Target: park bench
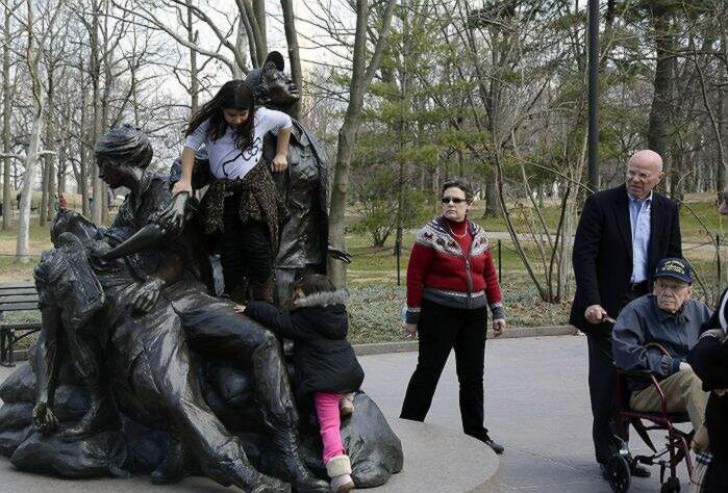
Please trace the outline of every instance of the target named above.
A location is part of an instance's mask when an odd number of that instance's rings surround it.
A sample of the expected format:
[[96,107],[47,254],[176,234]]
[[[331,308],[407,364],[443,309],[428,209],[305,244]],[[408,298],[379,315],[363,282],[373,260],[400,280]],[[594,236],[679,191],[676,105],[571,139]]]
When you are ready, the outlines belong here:
[[21,281],[19,282],[0,283],[0,365],[14,367],[14,357],[13,353],[16,343],[33,333],[38,332],[41,328],[41,322],[21,323],[5,322],[5,316],[6,312],[29,311],[38,311],[38,293],[33,281]]

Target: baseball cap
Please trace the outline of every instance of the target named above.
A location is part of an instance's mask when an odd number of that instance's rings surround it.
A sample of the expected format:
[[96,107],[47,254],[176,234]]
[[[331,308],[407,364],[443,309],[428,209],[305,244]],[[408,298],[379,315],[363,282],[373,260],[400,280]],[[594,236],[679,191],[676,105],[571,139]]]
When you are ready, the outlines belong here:
[[692,269],[688,261],[683,258],[664,258],[658,262],[654,276],[655,279],[662,277],[670,277],[690,284],[693,282]]

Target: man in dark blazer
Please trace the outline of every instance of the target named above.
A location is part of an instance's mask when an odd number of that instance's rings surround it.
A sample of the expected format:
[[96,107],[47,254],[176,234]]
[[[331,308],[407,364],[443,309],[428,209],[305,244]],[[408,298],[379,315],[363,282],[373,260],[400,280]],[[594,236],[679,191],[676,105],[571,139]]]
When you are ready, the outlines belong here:
[[[572,261],[576,283],[576,291],[569,322],[587,335],[589,355],[589,384],[593,422],[593,437],[597,461],[603,466],[615,450],[612,445],[614,432],[613,423],[616,374],[611,351],[611,323],[605,321],[607,317],[616,318],[620,311],[629,301],[652,291],[652,275],[659,260],[665,257],[682,257],[678,204],[652,191],[663,177],[662,160],[658,153],[642,149],[629,159],[625,184],[596,193],[586,200],[575,235]],[[631,472],[637,476],[648,476],[650,471],[634,465]]]

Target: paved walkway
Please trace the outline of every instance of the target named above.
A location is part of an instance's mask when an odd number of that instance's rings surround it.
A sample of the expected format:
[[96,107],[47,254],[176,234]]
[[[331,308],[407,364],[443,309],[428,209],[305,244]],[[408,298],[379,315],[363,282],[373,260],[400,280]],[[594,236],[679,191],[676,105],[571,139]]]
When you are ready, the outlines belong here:
[[[502,492],[545,493],[607,493],[611,491],[594,462],[590,433],[591,422],[586,384],[587,377],[586,338],[577,336],[504,339],[488,341],[486,356],[486,423],[495,439],[506,446],[506,452],[500,459],[498,477]],[[221,492],[226,490],[202,478],[189,479],[176,487],[161,488],[150,485],[145,479],[76,481],[50,479],[16,472],[5,458],[0,458],[0,491],[14,493],[53,491],[57,493],[86,492],[93,493],[187,491]],[[388,417],[396,420],[405,387],[416,362],[416,352],[362,356],[360,360],[366,372],[364,387]],[[444,373],[427,422],[458,432],[460,428],[456,380],[454,366],[451,360]],[[649,479],[633,479],[631,492],[659,492],[658,467],[652,467],[653,477]],[[682,492],[689,491],[684,464],[680,470],[683,479]],[[646,448],[634,436],[633,451],[645,452]],[[433,468],[446,468],[448,459],[445,455]],[[452,489],[444,489],[433,493],[461,493]],[[0,378],[5,378],[9,372],[2,368]]]

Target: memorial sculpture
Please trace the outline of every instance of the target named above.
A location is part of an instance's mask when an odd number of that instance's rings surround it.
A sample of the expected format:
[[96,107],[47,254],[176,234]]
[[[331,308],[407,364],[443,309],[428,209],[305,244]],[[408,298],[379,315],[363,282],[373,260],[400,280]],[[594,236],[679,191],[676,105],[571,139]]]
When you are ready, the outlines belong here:
[[[189,474],[203,474],[224,485],[232,484],[246,491],[289,491],[289,482],[295,491],[327,491],[327,483],[313,476],[325,477],[318,434],[305,426],[309,415],[297,416],[278,342],[264,327],[234,312],[232,302],[210,297],[199,280],[210,276],[195,229],[193,200],[171,200],[168,181],[145,171],[152,154],[141,132],[127,127],[109,132],[96,147],[102,177],[112,186],[126,185],[132,190],[110,230],[98,229],[78,214],[60,210],[53,227],[54,250],[45,253],[36,271],[44,324],[32,363],[18,369],[0,387],[0,449],[19,469],[76,478],[102,475],[123,476],[136,472],[150,473],[153,483],[174,483]],[[355,396],[357,413],[343,421],[342,433],[351,457],[356,487],[379,486],[402,467],[402,447],[374,403],[362,392]],[[182,215],[188,219],[177,237],[166,227],[170,218]],[[319,254],[294,265],[296,269],[320,268],[324,254]]]

